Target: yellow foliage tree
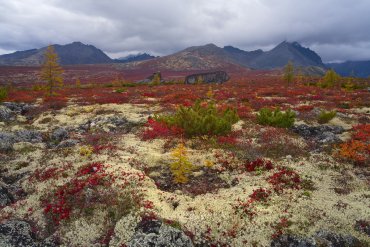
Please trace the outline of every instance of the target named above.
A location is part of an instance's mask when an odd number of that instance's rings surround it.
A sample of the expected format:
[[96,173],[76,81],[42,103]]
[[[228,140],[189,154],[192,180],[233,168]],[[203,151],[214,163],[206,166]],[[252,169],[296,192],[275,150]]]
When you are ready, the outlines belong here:
[[188,175],[190,175],[195,168],[192,163],[188,160],[187,154],[187,150],[183,143],[181,143],[173,150],[172,155],[175,161],[169,165],[172,173],[174,177],[174,182],[179,183],[187,183],[188,181]]
[[338,86],[339,84],[340,76],[332,69],[331,69],[327,71],[323,78],[323,87],[329,87]]
[[293,82],[294,78],[294,66],[292,62],[290,60],[285,67],[284,70],[284,75],[283,77],[285,81],[287,86],[288,86]]
[[62,85],[63,85],[63,80],[62,73],[64,72],[58,62],[58,56],[53,47],[50,44],[45,52],[45,58],[41,71],[41,79],[47,82],[46,89],[47,87],[47,93],[50,97],[53,93],[53,89],[57,84]]

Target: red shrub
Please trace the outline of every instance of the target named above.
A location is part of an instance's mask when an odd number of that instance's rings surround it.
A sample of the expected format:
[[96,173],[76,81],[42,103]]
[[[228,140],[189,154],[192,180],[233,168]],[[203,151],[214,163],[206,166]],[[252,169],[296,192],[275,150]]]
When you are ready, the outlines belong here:
[[175,126],[167,126],[165,123],[157,121],[152,118],[149,118],[147,124],[147,128],[144,132],[142,137],[144,141],[145,140],[156,139],[154,138],[162,137],[179,136],[183,134],[183,130],[182,129]]
[[281,168],[280,171],[277,172],[272,175],[268,178],[268,182],[272,185],[274,190],[279,193],[282,193],[284,190],[289,189],[300,189],[300,185],[301,181],[299,174],[292,170],[289,170],[285,168]]
[[246,170],[249,172],[253,172],[257,170],[270,170],[274,169],[274,166],[270,160],[258,159],[254,161],[246,164],[244,165]]
[[271,191],[267,189],[261,188],[257,188],[259,189],[253,190],[253,193],[249,196],[250,200],[250,202],[254,202],[255,201],[260,202],[264,202],[264,203],[268,201],[270,194],[271,196]]

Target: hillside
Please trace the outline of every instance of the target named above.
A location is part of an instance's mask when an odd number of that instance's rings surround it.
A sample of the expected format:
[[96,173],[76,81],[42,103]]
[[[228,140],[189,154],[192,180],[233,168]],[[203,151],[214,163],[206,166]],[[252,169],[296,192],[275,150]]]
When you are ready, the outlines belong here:
[[[113,60],[107,56],[104,52],[97,48],[92,45],[86,45],[80,42],[72,42],[74,43],[63,45],[59,45],[57,44],[53,45],[60,58],[60,63],[63,65],[88,64],[93,64],[112,63]],[[6,65],[29,66],[34,66],[41,65],[43,61],[44,55],[43,55],[47,47],[42,48],[23,51],[18,51],[10,54],[0,55],[0,65]]]
[[333,69],[339,74],[342,76],[352,76],[365,78],[370,76],[370,61],[347,61],[343,63],[330,63],[326,64],[326,66]]

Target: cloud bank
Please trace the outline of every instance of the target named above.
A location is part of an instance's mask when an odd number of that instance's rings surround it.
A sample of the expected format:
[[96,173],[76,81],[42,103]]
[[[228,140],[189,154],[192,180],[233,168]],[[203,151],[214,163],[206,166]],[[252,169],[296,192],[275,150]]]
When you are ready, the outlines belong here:
[[166,55],[190,46],[214,43],[219,46],[232,45],[247,50],[260,48],[269,49],[284,40],[297,41],[319,53],[324,61],[363,60],[370,59],[370,35],[368,31],[370,23],[370,0],[323,0],[319,1],[303,0],[227,0],[115,0],[105,1],[83,0],[74,1],[52,0],[0,0],[0,53],[36,48],[55,43],[64,44],[76,41],[94,45],[107,53],[113,58],[137,52],[147,52],[157,55]]

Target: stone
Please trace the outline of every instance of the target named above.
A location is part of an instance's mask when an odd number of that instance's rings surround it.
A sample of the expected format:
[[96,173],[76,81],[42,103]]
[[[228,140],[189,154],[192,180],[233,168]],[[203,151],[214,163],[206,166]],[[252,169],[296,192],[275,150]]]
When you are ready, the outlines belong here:
[[206,83],[223,83],[229,80],[230,78],[228,74],[224,71],[218,71],[214,72],[202,73],[194,74],[190,75],[185,78],[185,84],[195,84],[199,82]]
[[66,140],[65,140],[61,142],[57,145],[57,148],[65,148],[72,147],[78,144],[79,142],[78,140],[70,139]]
[[126,118],[118,116],[110,116],[108,117],[97,117],[93,119],[88,120],[87,122],[83,124],[78,127],[78,130],[82,132],[86,132],[90,130],[91,128],[105,130],[103,131],[109,132],[118,130],[122,131],[126,133],[130,132],[133,127],[137,125],[138,124],[128,121]]
[[270,246],[273,247],[316,247],[315,240],[311,238],[302,238],[297,236],[287,235],[281,235],[281,236],[277,238],[272,241]]
[[146,83],[145,84],[153,83],[154,80],[158,75],[160,83],[162,83],[165,81],[161,79],[163,78],[162,77],[161,72],[157,71],[159,72],[156,72],[151,75],[145,79],[143,80],[137,81],[137,83],[144,83],[142,84]]
[[356,238],[350,235],[342,235],[324,230],[320,230],[315,234],[315,238],[318,243],[320,243],[320,246],[325,245],[323,246],[338,247],[356,247],[361,246],[361,242]]
[[319,126],[310,126],[303,124],[295,126],[291,127],[293,131],[301,136],[305,139],[310,140],[312,140],[321,144],[334,143],[340,141],[340,138],[337,136],[345,131],[342,127],[338,126],[321,125]]
[[127,246],[132,247],[140,247],[144,246],[159,247],[192,247],[193,245],[191,239],[187,236],[180,230],[167,225],[157,220],[144,220],[139,223],[133,236]]
[[4,186],[0,184],[0,208],[3,207],[4,207],[12,203],[13,201],[13,199],[11,195],[8,191],[8,189]]
[[55,247],[59,246],[58,242],[55,237],[51,236],[47,238],[40,242],[37,241],[34,233],[32,232],[30,224],[28,222],[20,220],[10,220],[0,225],[0,246],[3,247]]
[[13,145],[16,141],[16,136],[14,134],[5,132],[0,132],[0,151],[11,151],[13,149]]
[[35,143],[42,142],[43,140],[42,135],[40,132],[33,130],[20,130],[15,133],[16,137],[16,142],[26,142]]
[[56,129],[51,133],[50,138],[52,141],[58,143],[66,139],[68,139],[69,135],[67,130],[64,128],[60,127]]
[[31,230],[31,227],[27,222],[18,220],[11,220],[3,224],[0,224],[0,246],[9,247],[36,247],[36,246],[33,234]]
[[6,107],[4,106],[0,106],[0,122],[8,122],[14,120],[14,115],[12,111]]

